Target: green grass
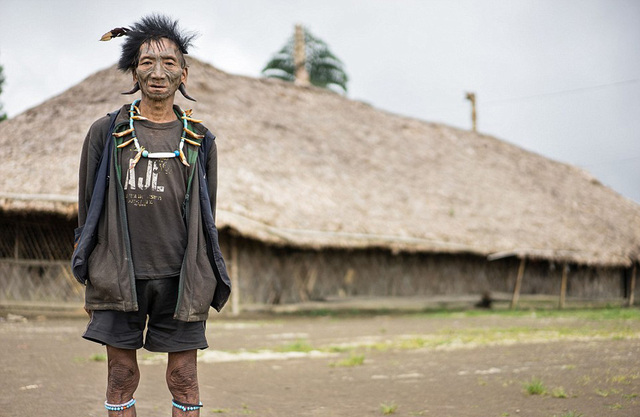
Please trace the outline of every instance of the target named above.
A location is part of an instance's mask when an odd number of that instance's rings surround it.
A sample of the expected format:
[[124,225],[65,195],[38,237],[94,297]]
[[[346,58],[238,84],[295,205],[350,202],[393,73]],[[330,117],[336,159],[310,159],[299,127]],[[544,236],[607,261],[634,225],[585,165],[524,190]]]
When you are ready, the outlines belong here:
[[552,390],[551,395],[555,398],[568,398],[568,396],[563,387],[557,387]]
[[615,395],[619,394],[623,391],[617,389],[613,389],[605,390],[596,389],[595,392],[597,395],[605,398],[612,394]]
[[289,344],[278,347],[276,351],[283,352],[309,352],[315,350],[308,341],[304,340],[297,340]]
[[380,404],[380,409],[382,414],[385,415],[389,415],[393,414],[397,411],[398,405],[392,402],[388,404],[384,403]]
[[351,354],[346,358],[337,362],[333,362],[332,361],[331,366],[338,367],[350,367],[359,366],[364,364],[365,357],[366,356],[362,355]]
[[[524,308],[514,310],[508,309],[508,303],[498,303],[496,308],[490,310],[455,307],[447,308],[427,308],[420,310],[409,310],[382,308],[377,309],[361,308],[355,308],[335,310],[331,309],[315,309],[289,312],[271,313],[275,316],[284,317],[288,316],[307,317],[331,317],[336,319],[345,318],[385,315],[394,316],[409,316],[437,318],[483,317],[487,316],[510,317],[529,317],[533,316],[543,318],[571,318],[593,320],[633,320],[640,321],[640,309],[620,306],[603,305],[572,307],[566,308],[561,310],[557,309],[557,299],[550,296],[548,301],[538,303],[532,301]],[[527,300],[521,300],[523,305]]]
[[543,383],[540,379],[536,378],[532,378],[531,380],[526,382],[523,384],[526,392],[530,395],[544,395],[547,391]]
[[89,357],[90,362],[91,361],[100,362],[106,362],[107,358],[107,355],[104,353],[100,353],[102,354],[94,354]]

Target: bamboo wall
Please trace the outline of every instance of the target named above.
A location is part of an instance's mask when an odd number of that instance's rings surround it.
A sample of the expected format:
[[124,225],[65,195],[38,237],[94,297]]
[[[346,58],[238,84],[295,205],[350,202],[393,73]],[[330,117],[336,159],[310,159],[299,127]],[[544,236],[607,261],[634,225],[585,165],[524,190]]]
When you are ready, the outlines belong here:
[[21,216],[9,216],[0,214],[0,300],[25,301],[81,301],[83,297],[83,287],[72,277],[69,260],[72,254],[73,230],[77,221],[56,216],[41,216],[37,218]]
[[[318,251],[281,247],[266,246],[258,242],[242,238],[230,238],[227,233],[223,247],[228,264],[237,265],[237,276],[242,303],[290,303],[339,296],[421,296],[482,294],[487,291],[492,292],[510,293],[514,290],[520,259],[508,258],[493,261],[476,255],[418,254],[394,254],[384,249],[362,250],[328,250]],[[584,299],[608,299],[623,298],[627,296],[625,268],[596,268],[568,265],[566,296]],[[543,261],[527,260],[520,293],[556,295],[560,293],[563,265]],[[238,259],[231,263],[229,248],[235,244]]]
[[[423,254],[395,254],[383,249],[361,250],[304,250],[288,247],[267,246],[257,241],[236,236],[226,229],[220,231],[222,249],[231,273],[238,282],[239,304],[283,304],[341,296],[424,296],[481,294],[487,291],[506,293],[513,291],[520,261],[514,257],[489,262],[483,257],[467,255]],[[72,251],[74,220],[54,216],[26,217],[0,214],[0,300],[23,301],[83,301],[83,288],[71,275],[69,261]],[[628,272],[620,268],[593,268],[569,265],[565,296],[586,299],[605,299],[628,297]],[[543,261],[527,261],[520,292],[524,294],[559,294],[563,266]]]

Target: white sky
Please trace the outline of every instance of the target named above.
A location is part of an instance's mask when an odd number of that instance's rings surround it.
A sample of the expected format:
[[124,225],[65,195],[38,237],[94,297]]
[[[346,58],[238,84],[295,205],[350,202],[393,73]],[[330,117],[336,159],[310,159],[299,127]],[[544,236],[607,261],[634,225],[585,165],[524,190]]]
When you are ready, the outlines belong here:
[[583,167],[608,186],[640,203],[640,1],[636,0],[312,0],[225,0],[157,1],[0,0],[0,60],[6,80],[0,100],[10,117],[42,102],[117,61],[121,41],[98,42],[100,35],[114,27],[128,25],[149,12],[162,12],[179,19],[182,27],[201,33],[190,54],[231,73],[256,76],[272,54],[278,51],[292,33],[295,22],[305,24],[314,35],[324,40],[345,64],[350,80],[348,96],[385,110],[430,121],[439,122],[470,129],[470,105],[464,98],[466,91],[474,91],[478,99],[478,130],[551,158]]

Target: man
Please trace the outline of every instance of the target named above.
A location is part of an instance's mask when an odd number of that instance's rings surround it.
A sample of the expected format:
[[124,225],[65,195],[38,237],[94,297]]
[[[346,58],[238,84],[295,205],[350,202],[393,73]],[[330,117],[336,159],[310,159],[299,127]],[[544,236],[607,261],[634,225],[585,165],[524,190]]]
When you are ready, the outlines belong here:
[[140,376],[136,355],[141,346],[153,352],[168,352],[166,381],[173,398],[172,416],[199,416],[200,402],[197,374],[197,349],[206,349],[205,324],[210,306],[220,310],[228,299],[230,283],[220,249],[214,221],[217,183],[217,153],[213,135],[197,120],[174,104],[176,90],[192,101],[186,92],[188,69],[184,56],[195,35],[178,31],[177,22],[158,14],[143,18],[129,28],[117,28],[104,35],[102,40],[125,36],[118,68],[132,73],[134,88],[126,94],[141,92],[141,98],[94,123],[87,134],[82,151],[79,180],[79,219],[72,265],[75,277],[86,285],[85,306],[91,317],[83,338],[106,345],[108,360],[108,378],[105,406],[109,416],[136,416],[134,395]]

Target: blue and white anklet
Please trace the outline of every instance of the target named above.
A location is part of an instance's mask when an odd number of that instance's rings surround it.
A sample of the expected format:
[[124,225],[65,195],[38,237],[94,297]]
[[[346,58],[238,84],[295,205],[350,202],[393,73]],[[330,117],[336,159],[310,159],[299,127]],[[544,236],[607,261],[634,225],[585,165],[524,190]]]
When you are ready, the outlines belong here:
[[106,400],[104,404],[106,409],[110,411],[121,411],[132,407],[136,402],[136,401],[133,397],[131,400],[125,403],[121,404],[110,404]]
[[200,403],[196,405],[190,404],[182,403],[173,399],[172,402],[173,406],[185,412],[190,411],[198,410],[203,407],[202,402],[198,402]]

